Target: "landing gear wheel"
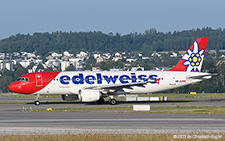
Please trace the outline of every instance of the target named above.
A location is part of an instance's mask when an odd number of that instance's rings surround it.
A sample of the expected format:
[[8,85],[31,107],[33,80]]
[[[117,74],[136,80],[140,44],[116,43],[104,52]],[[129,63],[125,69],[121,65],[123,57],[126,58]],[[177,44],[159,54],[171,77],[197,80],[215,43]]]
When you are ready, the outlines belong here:
[[40,106],[40,102],[39,101],[35,101],[34,104],[38,106],[39,104]]
[[40,98],[40,94],[37,94],[34,102],[34,105],[38,105],[36,106],[40,105],[39,98]]
[[105,99],[101,98],[97,101],[97,104],[104,104],[104,100]]
[[110,99],[109,102],[111,105],[115,105],[117,103],[116,99]]

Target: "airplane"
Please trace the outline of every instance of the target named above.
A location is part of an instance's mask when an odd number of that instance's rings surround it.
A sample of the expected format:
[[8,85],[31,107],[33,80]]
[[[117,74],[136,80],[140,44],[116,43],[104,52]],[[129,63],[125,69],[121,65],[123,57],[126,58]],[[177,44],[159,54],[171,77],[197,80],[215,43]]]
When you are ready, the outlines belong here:
[[206,37],[198,37],[195,41],[182,57],[179,61],[174,67],[167,71],[73,71],[51,72],[37,72],[25,74],[19,77],[19,79],[9,85],[8,88],[10,91],[21,94],[32,94],[37,95],[34,102],[35,106],[40,104],[39,99],[40,95],[61,95],[63,100],[67,100],[70,101],[75,100],[79,100],[82,102],[95,102],[95,101],[99,104],[104,104],[104,98],[109,97],[109,104],[114,105],[118,102],[113,96],[115,95],[119,95],[151,93],[158,92],[181,87],[196,83],[211,78],[213,74],[204,72],[200,72],[202,66],[203,60],[208,38]]

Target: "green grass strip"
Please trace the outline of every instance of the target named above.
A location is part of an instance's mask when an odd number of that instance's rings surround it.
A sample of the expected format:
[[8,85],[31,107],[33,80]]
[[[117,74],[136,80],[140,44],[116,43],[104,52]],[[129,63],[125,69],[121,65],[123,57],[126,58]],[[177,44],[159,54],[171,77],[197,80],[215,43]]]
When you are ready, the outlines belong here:
[[132,107],[130,106],[128,107],[103,107],[85,108],[58,108],[54,109],[53,107],[52,111],[48,111],[47,109],[40,109],[24,110],[22,111],[35,112],[60,112],[58,111],[65,112],[95,112],[114,113],[164,113],[183,114],[225,114],[225,106],[177,106],[159,107],[151,107],[151,111],[133,111]]

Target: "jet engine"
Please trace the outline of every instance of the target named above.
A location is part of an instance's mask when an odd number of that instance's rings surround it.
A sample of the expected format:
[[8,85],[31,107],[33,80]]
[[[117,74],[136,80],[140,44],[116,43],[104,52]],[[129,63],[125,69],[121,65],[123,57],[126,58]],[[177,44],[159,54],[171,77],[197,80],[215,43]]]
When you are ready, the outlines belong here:
[[91,102],[99,100],[101,96],[101,92],[98,90],[87,90],[83,89],[85,90],[80,90],[80,101],[85,102]]

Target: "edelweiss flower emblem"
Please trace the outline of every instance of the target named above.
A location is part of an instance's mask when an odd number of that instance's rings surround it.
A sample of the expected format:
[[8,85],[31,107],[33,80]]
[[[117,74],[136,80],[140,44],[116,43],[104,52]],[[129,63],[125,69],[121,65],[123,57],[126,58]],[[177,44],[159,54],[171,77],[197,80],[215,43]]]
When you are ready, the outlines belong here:
[[192,71],[196,72],[200,72],[201,68],[201,64],[204,56],[204,50],[203,48],[200,52],[199,49],[199,47],[197,42],[195,41],[193,45],[193,52],[190,48],[187,52],[182,58],[182,59],[186,61],[182,64],[186,66],[187,66],[186,71],[188,72],[192,72]]

